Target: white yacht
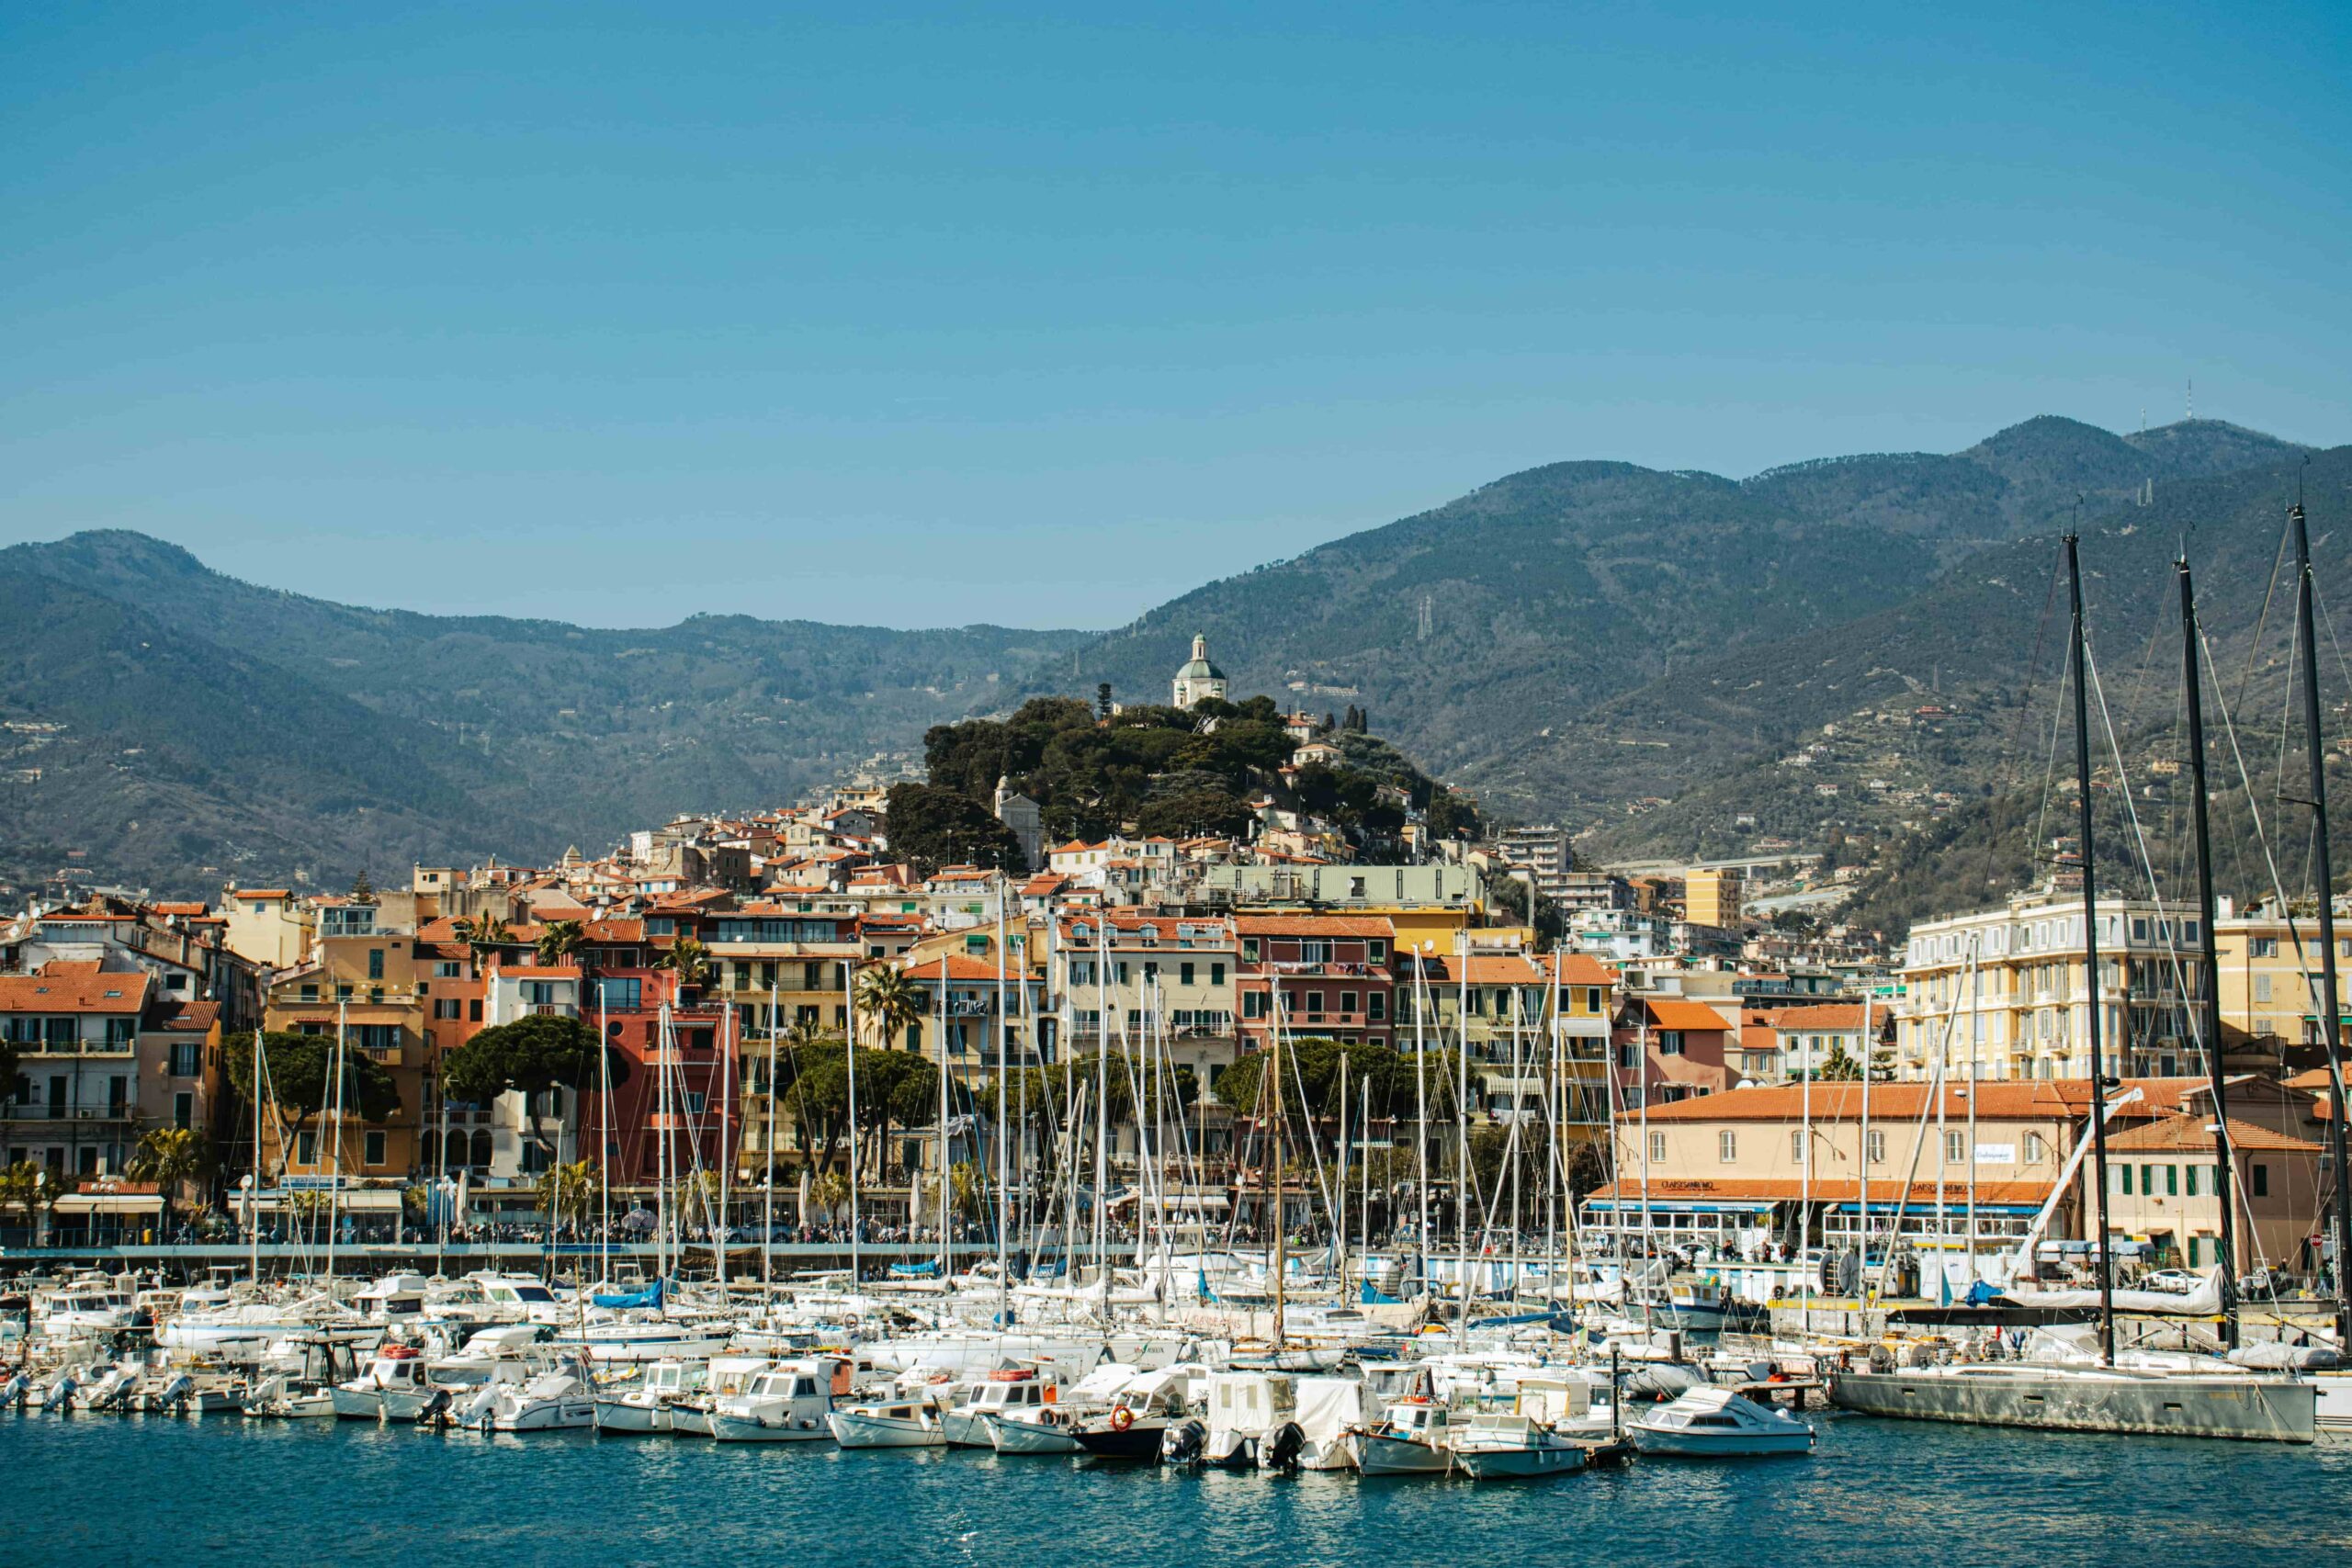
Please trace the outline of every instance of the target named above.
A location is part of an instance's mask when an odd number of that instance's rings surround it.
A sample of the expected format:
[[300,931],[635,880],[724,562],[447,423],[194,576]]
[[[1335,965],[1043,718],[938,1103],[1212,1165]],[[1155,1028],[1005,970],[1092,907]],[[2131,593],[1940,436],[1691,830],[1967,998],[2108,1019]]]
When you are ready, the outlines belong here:
[[595,1404],[592,1391],[576,1371],[568,1367],[544,1372],[524,1384],[494,1384],[485,1424],[492,1429],[503,1432],[525,1432],[592,1427],[594,1422]]
[[674,1436],[712,1437],[711,1413],[718,1399],[744,1392],[754,1378],[777,1364],[768,1356],[714,1356],[707,1364],[701,1389],[671,1396],[668,1403],[668,1430]]
[[1119,1363],[1106,1363],[1065,1391],[1044,1390],[1042,1398],[985,1410],[981,1416],[991,1444],[1000,1454],[1026,1455],[1074,1454],[1086,1451],[1076,1435],[1082,1422],[1093,1416],[1107,1415],[1137,1376],[1137,1368]]
[[1641,1453],[1692,1457],[1727,1457],[1809,1453],[1815,1438],[1811,1426],[1719,1386],[1693,1390],[1626,1423],[1628,1432]]

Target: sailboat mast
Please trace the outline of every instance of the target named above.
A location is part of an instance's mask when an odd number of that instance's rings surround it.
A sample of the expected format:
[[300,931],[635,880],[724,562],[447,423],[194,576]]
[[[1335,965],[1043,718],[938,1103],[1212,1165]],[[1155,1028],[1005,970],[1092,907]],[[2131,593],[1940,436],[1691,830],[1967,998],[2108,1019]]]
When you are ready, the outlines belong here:
[[997,1212],[997,1258],[1000,1289],[999,1325],[1003,1326],[1009,1320],[1009,1157],[1007,1145],[1010,1081],[1006,975],[1009,961],[1005,881],[1001,867],[997,878],[997,978],[994,1024],[997,1037],[996,1111],[995,1117]]
[[1427,943],[1414,953],[1416,1104],[1417,1121],[1417,1217],[1415,1238],[1419,1288],[1426,1295],[1428,1284],[1429,1171],[1428,1108],[1426,1068],[1426,1021],[1431,1001],[1426,980]]
[[1111,1123],[1108,1102],[1108,1050],[1111,1010],[1108,1006],[1109,948],[1108,934],[1110,913],[1106,903],[1097,922],[1097,988],[1098,992],[1097,1079],[1095,1087],[1094,1187],[1093,1223],[1097,1280],[1102,1294],[1106,1315],[1110,1293],[1110,1273],[1107,1258],[1107,1143]]
[[1272,1337],[1277,1363],[1284,1341],[1286,1249],[1285,1217],[1283,1211],[1283,1153],[1282,1055],[1283,1002],[1278,971],[1271,977],[1273,998],[1272,1042],[1269,1066],[1273,1079],[1272,1122],[1273,1134],[1272,1193],[1273,1206],[1272,1288]]
[[609,1283],[611,1276],[610,1156],[612,1152],[611,1054],[608,1009],[600,982],[598,994],[599,1137],[598,1164],[600,1186],[600,1277]]
[[1456,1337],[1458,1348],[1466,1352],[1468,1318],[1471,1303],[1470,1155],[1468,1046],[1468,942],[1466,929],[1456,934],[1457,987],[1456,1043],[1457,1046],[1457,1168],[1455,1172],[1459,1303]]
[[948,1045],[949,967],[947,954],[942,951],[938,978],[939,1127],[939,1249],[940,1276],[943,1292],[949,1286],[952,1262],[950,1240],[953,1219]]
[[1860,1053],[1860,1087],[1858,1202],[1858,1231],[1862,1247],[1855,1268],[1858,1291],[1867,1303],[1867,1251],[1871,1230],[1870,1200],[1871,1135],[1871,1100],[1873,1031],[1872,1015],[1873,993],[1865,984]]
[[2207,1061],[2213,1111],[2218,1168],[2222,1173],[2217,1247],[2224,1344],[2233,1348],[2238,1344],[2233,1218],[2237,1171],[2228,1127],[2218,979],[2219,968],[2215,926],[2217,903],[2212,875],[2198,632],[2190,569],[2185,556],[2177,562],[2182,625],[2183,661],[2191,786],[2191,813],[2197,868],[2199,925],[2199,1028]]
[[334,1059],[334,1065],[332,1141],[325,1271],[331,1295],[336,1268],[341,1187],[341,1154],[345,1127],[345,1080],[347,1071],[347,1002],[339,1000]]
[[2336,940],[2333,908],[2335,892],[2328,825],[2313,611],[2315,591],[2304,509],[2300,501],[2290,511],[2296,549],[2298,581],[2297,628],[2303,678],[2303,703],[2312,806],[2315,818],[2314,844],[2322,971],[2322,1036],[2332,1082],[2329,1130],[2330,1156],[2335,1175],[2336,1336],[2338,1346],[2352,1345],[2352,1181],[2346,1172],[2346,1085],[2341,1062],[2341,1034]]
[[851,1294],[855,1292],[862,1272],[860,1233],[861,1223],[859,1188],[859,1136],[854,1055],[857,1023],[855,990],[855,959],[843,960],[844,1022],[850,1226]]
[[1347,1281],[1347,1256],[1349,1236],[1347,1226],[1347,1179],[1349,1172],[1349,1060],[1344,1051],[1340,1057],[1339,1127],[1335,1224],[1340,1296],[1344,1300]]
[[766,1115],[763,1140],[765,1162],[763,1220],[762,1246],[762,1286],[772,1285],[775,1187],[776,1173],[775,1145],[777,1087],[777,1048],[780,1021],[779,987],[772,978],[769,1015],[769,1045],[766,1081]]
[[736,1155],[729,1149],[730,1112],[735,1095],[735,1064],[739,1047],[738,1013],[734,1006],[727,1005],[722,1022],[721,1081],[718,1122],[718,1212],[712,1227],[714,1237],[714,1270],[721,1303],[727,1300],[727,1253],[731,1217],[731,1180]]
[[[2064,538],[2072,621],[2071,665],[2078,803],[2079,859],[2083,877],[2087,1037],[2091,1089],[2088,1104],[2094,1151],[2094,1254],[2100,1296],[2100,1337],[2102,1362],[2112,1365],[2115,1348],[2113,1284],[2108,1217],[2109,1172],[2105,1102],[2109,1084],[2101,1051],[2101,981],[2098,941],[2091,766],[2087,720],[2086,638],[2077,536],[2069,533]],[[2328,972],[2333,991],[2333,967]]]

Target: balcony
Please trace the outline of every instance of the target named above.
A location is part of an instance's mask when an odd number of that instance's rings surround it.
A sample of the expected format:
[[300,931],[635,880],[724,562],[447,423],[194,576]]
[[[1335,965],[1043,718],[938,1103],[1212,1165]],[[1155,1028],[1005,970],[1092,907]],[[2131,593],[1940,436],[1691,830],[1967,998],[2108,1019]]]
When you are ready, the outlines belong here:
[[136,1107],[129,1104],[103,1107],[66,1106],[7,1101],[0,1103],[0,1122],[95,1122],[134,1121],[137,1115]]
[[96,1056],[126,1057],[135,1054],[134,1041],[113,1042],[99,1040],[75,1039],[21,1043],[18,1047],[25,1060],[44,1056]]

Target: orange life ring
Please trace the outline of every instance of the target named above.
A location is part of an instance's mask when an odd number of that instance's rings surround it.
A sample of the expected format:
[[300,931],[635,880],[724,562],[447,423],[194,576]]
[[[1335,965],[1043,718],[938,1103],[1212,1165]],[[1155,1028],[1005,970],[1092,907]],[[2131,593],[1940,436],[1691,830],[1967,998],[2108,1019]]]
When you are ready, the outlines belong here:
[[1124,1404],[1114,1408],[1111,1415],[1110,1420],[1113,1430],[1123,1434],[1131,1428],[1135,1418],[1132,1410]]

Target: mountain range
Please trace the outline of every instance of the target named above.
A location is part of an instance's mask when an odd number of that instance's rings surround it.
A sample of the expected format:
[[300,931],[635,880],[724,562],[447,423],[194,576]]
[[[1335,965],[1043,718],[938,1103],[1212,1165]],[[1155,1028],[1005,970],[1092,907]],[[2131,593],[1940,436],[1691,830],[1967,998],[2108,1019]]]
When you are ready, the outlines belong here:
[[[358,609],[229,580],[171,545],[118,531],[0,550],[0,605],[23,632],[0,657],[2,877],[25,886],[56,871],[196,894],[239,877],[400,875],[410,860],[543,859],[687,810],[765,805],[916,752],[926,727],[1053,692],[1156,702],[1198,632],[1241,694],[1262,691],[1320,712],[1352,705],[1423,767],[1477,792],[1490,815],[1577,826],[1597,854],[1728,852],[1762,835],[1801,842],[1917,831],[2007,784],[2021,705],[2038,700],[2031,670],[2058,529],[2080,517],[2102,636],[2144,639],[2180,536],[2211,559],[2212,622],[2225,640],[2252,635],[2286,497],[2308,483],[2324,579],[2345,563],[2341,523],[2352,459],[2207,419],[2126,435],[2042,416],[1954,454],[1879,454],[1793,464],[1744,479],[1606,462],[1557,463],[1500,479],[1441,507],[1189,592],[1110,634],[975,627],[913,632],[707,616],[650,631]],[[1944,709],[1876,751],[1819,730],[1889,705]],[[1797,743],[1825,747],[1811,771],[1782,765]]]

